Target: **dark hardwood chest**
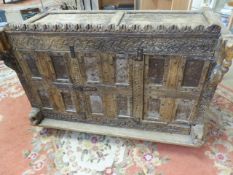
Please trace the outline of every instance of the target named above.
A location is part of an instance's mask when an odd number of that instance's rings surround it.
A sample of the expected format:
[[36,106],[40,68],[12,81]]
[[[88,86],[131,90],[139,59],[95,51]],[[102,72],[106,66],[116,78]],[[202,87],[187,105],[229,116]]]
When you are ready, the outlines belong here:
[[33,108],[30,118],[32,123],[40,126],[57,128],[140,139],[192,146],[200,146],[203,142],[206,128],[205,121],[205,115],[217,85],[230,65],[232,56],[230,50],[229,41],[223,36],[218,18],[208,9],[200,12],[137,11],[100,11],[96,12],[74,11],[52,11],[35,16],[23,24],[13,24],[6,28],[5,32],[11,45],[14,56],[6,60],[16,71],[24,88]]

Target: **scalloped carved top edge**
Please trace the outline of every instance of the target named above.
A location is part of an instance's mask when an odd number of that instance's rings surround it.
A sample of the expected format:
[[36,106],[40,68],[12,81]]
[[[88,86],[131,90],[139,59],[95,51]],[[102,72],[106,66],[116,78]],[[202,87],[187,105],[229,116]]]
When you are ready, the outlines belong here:
[[209,26],[199,25],[192,28],[191,26],[187,26],[179,27],[176,25],[166,26],[168,25],[116,25],[112,24],[106,25],[80,24],[26,24],[8,24],[6,31],[22,31],[43,32],[117,32],[115,33],[120,32],[141,33],[199,33],[218,34],[221,32],[221,28],[219,25],[215,25],[215,24]]

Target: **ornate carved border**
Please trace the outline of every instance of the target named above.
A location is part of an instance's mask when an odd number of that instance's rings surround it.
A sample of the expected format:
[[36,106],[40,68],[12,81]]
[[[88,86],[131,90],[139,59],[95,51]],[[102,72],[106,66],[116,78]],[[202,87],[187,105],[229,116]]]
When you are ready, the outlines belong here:
[[98,52],[119,53],[123,53],[136,54],[138,48],[143,48],[143,52],[146,54],[169,55],[194,55],[198,56],[207,57],[205,56],[213,57],[214,52],[214,48],[216,47],[218,40],[214,38],[174,38],[167,38],[139,37],[111,36],[102,35],[100,36],[78,36],[72,35],[66,36],[62,34],[58,36],[57,35],[41,34],[43,35],[25,34],[18,35],[14,34],[10,34],[8,38],[10,42],[15,49],[29,50],[48,51],[70,51],[69,47],[73,45],[75,52]]
[[194,33],[201,34],[205,33],[210,34],[219,34],[222,28],[218,25],[214,25],[214,24],[209,26],[199,25],[194,27],[190,26],[186,26],[180,27],[177,25],[139,25],[141,24],[135,25],[123,25],[125,24],[120,25],[110,24],[106,25],[82,24],[9,24],[7,28],[5,29],[8,31],[23,31],[44,32],[110,32],[123,33],[127,32],[132,33],[159,33],[163,34],[176,33]]
[[186,126],[186,127],[178,125],[171,124],[151,123],[143,122],[139,122],[134,118],[117,118],[115,119],[107,117],[101,116],[103,117],[90,117],[92,118],[85,117],[82,113],[81,115],[75,114],[60,113],[49,110],[42,109],[41,112],[43,116],[43,117],[48,118],[60,120],[78,122],[89,123],[101,125],[111,126],[115,126],[125,128],[135,128],[145,130],[165,132],[168,132],[181,134],[188,135],[190,131],[190,127]]

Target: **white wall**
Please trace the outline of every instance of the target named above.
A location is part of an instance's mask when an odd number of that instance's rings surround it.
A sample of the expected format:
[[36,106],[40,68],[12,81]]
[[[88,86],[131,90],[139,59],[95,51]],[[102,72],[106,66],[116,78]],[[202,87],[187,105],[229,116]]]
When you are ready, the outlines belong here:
[[192,10],[198,10],[202,5],[204,1],[205,0],[193,0],[192,5]]

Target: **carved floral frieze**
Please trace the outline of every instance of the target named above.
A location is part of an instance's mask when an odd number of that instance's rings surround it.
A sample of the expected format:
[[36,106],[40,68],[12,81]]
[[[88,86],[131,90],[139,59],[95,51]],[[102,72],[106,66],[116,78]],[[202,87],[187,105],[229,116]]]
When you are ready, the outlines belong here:
[[168,54],[200,55],[204,55],[209,56],[213,55],[215,47],[217,43],[217,39],[193,38],[178,38],[174,39],[166,38],[151,38],[147,37],[143,38],[131,37],[113,37],[96,37],[86,36],[82,37],[76,36],[67,36],[61,37],[45,35],[36,36],[28,35],[9,35],[9,39],[12,45],[16,49],[44,50],[55,51],[69,51],[69,47],[74,46],[75,51],[79,52],[80,51],[107,52],[111,52],[136,53],[138,48],[143,48],[144,53],[163,54],[170,55]]

